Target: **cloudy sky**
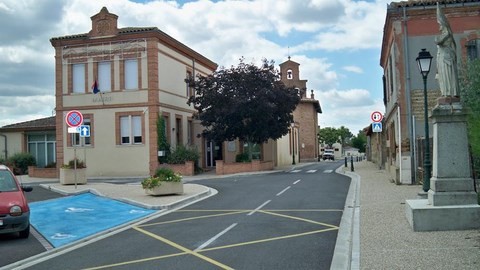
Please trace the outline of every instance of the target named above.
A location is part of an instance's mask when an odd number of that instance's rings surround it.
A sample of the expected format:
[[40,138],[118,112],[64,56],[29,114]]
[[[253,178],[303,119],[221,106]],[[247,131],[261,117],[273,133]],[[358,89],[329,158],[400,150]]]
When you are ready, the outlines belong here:
[[200,0],[196,1],[128,0],[0,0],[0,97],[0,126],[35,119],[52,115],[55,107],[54,94],[54,51],[48,39],[55,37],[74,34],[87,33],[91,28],[91,16],[98,13],[104,5],[110,12],[119,16],[119,27],[138,26],[155,26],[190,47],[222,66],[228,67],[238,64],[238,59],[243,56],[247,62],[259,63],[262,58],[275,61],[277,65],[287,60],[289,54],[292,60],[300,64],[300,77],[307,80],[308,93],[314,89],[315,98],[319,100],[323,111],[319,116],[320,127],[347,127],[354,134],[370,124],[370,114],[374,111],[384,111],[382,99],[382,71],[379,65],[380,50],[387,3],[392,2],[385,0],[247,0],[234,1]]

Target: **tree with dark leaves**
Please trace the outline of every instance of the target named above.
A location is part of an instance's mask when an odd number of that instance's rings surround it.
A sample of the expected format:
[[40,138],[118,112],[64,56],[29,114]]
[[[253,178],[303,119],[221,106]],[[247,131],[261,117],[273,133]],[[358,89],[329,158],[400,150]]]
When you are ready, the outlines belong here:
[[[187,103],[194,106],[198,113],[197,117],[206,128],[204,134],[208,139],[220,142],[238,139],[244,142],[248,142],[249,147],[254,143],[263,143],[270,139],[277,139],[287,134],[293,119],[292,113],[300,100],[298,89],[286,87],[280,80],[280,74],[274,67],[273,61],[263,60],[260,67],[253,64],[246,64],[242,57],[237,67],[232,66],[228,69],[222,68],[207,76],[198,76],[193,83],[195,95],[190,97]],[[186,81],[191,84],[191,79]]]

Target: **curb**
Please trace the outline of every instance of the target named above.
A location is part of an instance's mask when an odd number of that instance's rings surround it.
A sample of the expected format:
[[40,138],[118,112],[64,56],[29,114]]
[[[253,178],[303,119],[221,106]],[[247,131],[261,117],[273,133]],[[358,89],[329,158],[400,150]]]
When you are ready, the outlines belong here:
[[360,237],[359,233],[360,219],[360,181],[361,179],[359,175],[351,172],[347,172],[343,171],[343,164],[341,167],[337,168],[335,172],[351,178],[351,181],[348,194],[345,203],[345,205],[338,232],[337,239],[330,269],[356,269],[354,270],[360,269]]
[[126,199],[117,199],[108,197],[100,193],[96,190],[92,188],[80,191],[66,192],[47,185],[39,185],[42,187],[64,195],[77,195],[85,193],[89,193],[115,200],[123,201],[123,202],[158,211],[140,219],[131,221],[111,228],[106,230],[84,238],[63,246],[46,251],[33,256],[0,268],[0,270],[20,269],[24,269],[57,256],[61,255],[92,243],[106,238],[134,227],[142,224],[151,220],[167,214],[173,211],[187,206],[212,196],[216,195],[218,191],[212,188],[206,187],[208,189],[198,194],[193,195],[182,200],[166,205],[159,205],[155,206],[147,205]]

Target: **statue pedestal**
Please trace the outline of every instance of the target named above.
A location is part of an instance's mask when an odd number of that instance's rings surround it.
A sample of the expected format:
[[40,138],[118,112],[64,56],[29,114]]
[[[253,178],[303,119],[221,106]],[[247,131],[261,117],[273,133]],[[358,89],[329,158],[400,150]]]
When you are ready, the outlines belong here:
[[428,199],[406,200],[406,216],[414,231],[432,231],[476,229],[480,228],[480,207],[472,178],[469,155],[466,118],[467,113],[460,103],[446,104],[439,100],[439,104],[433,109],[431,117],[433,121],[433,161],[432,176],[428,193]]

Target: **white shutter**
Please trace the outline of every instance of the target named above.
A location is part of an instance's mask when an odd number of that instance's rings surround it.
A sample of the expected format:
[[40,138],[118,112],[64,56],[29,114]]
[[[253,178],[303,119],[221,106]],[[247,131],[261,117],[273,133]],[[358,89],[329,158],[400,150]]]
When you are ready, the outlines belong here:
[[124,65],[125,63],[125,89],[129,90],[134,89],[138,89],[138,60],[136,59],[127,59],[129,60],[125,60]]
[[130,142],[130,129],[131,131],[130,124],[130,120],[128,116],[124,116],[126,117],[120,117],[121,138],[121,143],[124,144],[129,144]]
[[142,143],[142,139],[141,118],[140,116],[134,116],[132,117],[133,133],[133,142],[136,143]]
[[99,62],[98,65],[98,87],[101,92],[106,92],[111,91],[111,62]]
[[72,79],[73,93],[85,93],[85,64],[73,64],[72,69]]

